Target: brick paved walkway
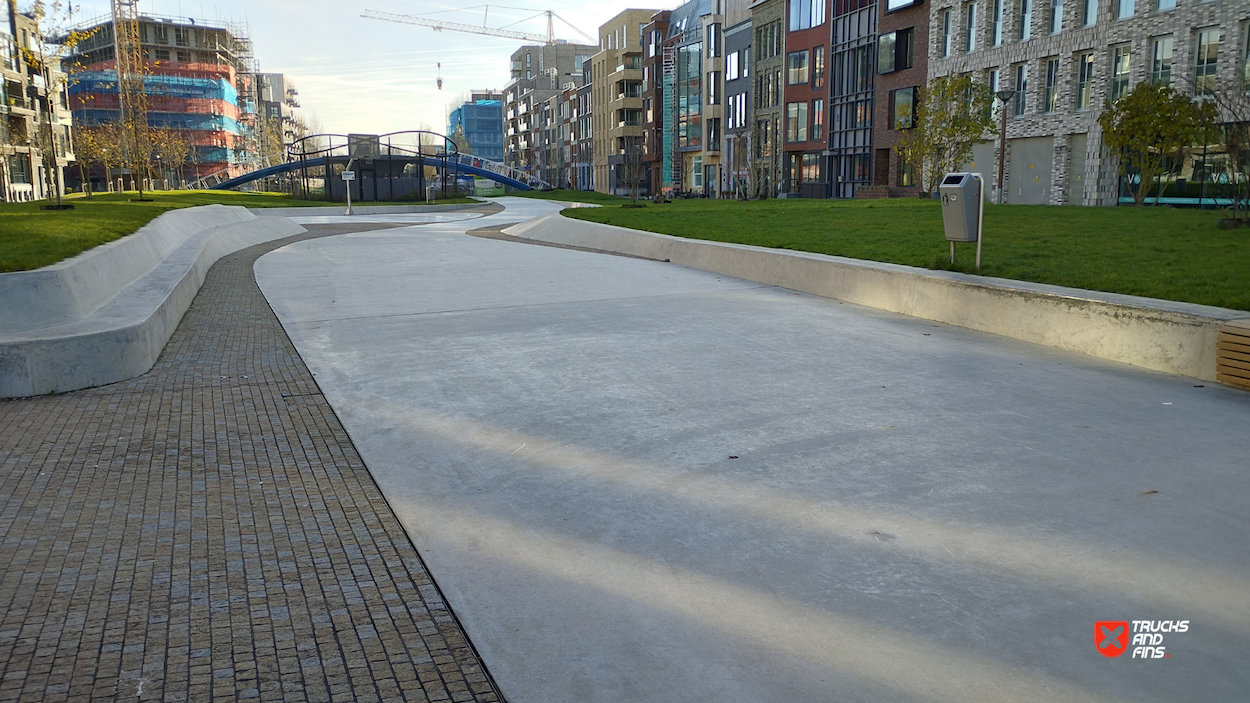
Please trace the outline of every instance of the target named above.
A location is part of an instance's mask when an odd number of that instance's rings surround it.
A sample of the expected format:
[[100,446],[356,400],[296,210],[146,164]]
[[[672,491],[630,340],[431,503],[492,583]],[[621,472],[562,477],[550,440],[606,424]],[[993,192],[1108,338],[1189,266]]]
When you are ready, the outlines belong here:
[[[114,700],[497,701],[501,699],[408,539],[253,280],[255,258],[294,239],[252,247],[218,262],[152,372],[131,381],[63,395],[0,402],[0,701]],[[359,230],[362,226],[310,226],[314,236]]]

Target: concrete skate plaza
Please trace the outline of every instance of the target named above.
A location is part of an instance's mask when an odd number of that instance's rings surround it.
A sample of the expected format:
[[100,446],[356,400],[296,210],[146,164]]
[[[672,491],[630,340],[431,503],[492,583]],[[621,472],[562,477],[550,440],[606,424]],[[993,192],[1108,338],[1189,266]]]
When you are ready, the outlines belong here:
[[[463,232],[552,212],[548,203],[510,198],[497,216],[300,241],[261,257],[255,267],[259,284],[508,701],[783,701],[1232,700],[1250,691],[1250,541],[1245,501],[1250,492],[1250,395],[1231,389],[659,262],[468,236]],[[1165,635],[1167,660],[1105,659],[1092,642],[1098,620],[1190,620],[1188,633]]]

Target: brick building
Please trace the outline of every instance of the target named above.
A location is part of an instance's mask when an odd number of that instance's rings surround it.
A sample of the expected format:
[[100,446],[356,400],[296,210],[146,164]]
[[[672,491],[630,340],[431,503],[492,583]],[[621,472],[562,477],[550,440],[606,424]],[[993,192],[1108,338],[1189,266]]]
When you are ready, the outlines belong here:
[[873,186],[888,186],[892,196],[914,195],[918,192],[917,171],[912,164],[906,164],[894,149],[898,145],[903,131],[914,128],[920,90],[926,85],[928,62],[929,6],[919,0],[885,0],[879,4],[879,12],[873,114]]
[[[1005,202],[1023,203],[1115,205],[1122,190],[1115,162],[1107,156],[1097,119],[1106,101],[1121,96],[1137,83],[1148,80],[1165,83],[1191,95],[1202,95],[1221,85],[1242,89],[1247,64],[1249,3],[1232,1],[1160,0],[1153,2],[1126,0],[1043,0],[1013,4],[1000,0],[934,0],[928,49],[930,77],[971,72],[987,80],[992,88],[1019,91],[1007,104],[1007,142],[1004,178]],[[992,183],[998,178],[995,145],[991,140],[974,150],[975,169],[984,171]]]

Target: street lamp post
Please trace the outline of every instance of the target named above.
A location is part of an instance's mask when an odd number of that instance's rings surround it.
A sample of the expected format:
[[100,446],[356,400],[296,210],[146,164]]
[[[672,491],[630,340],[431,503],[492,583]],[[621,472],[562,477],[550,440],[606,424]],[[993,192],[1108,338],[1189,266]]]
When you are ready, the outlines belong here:
[[998,90],[996,95],[1000,102],[1000,114],[1001,124],[999,152],[997,180],[998,200],[999,205],[1003,204],[1003,174],[1005,163],[1006,125],[1006,106],[1008,101],[1016,94],[1017,90]]

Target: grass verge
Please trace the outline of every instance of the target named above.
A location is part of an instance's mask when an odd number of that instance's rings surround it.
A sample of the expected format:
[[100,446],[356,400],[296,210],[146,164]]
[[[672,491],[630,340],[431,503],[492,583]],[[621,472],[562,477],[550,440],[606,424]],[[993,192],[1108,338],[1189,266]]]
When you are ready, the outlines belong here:
[[[134,232],[153,219],[170,210],[212,204],[238,205],[251,208],[274,207],[312,207],[341,205],[322,201],[297,200],[283,194],[196,190],[144,192],[145,198],[151,198],[151,202],[131,202],[138,195],[134,192],[98,194],[88,198],[80,194],[66,196],[65,202],[75,205],[73,210],[43,211],[38,208],[48,202],[0,203],[0,272],[30,270],[53,264],[92,248],[115,240]],[[469,198],[438,201],[443,204],[474,203]],[[395,205],[420,204],[408,202]]]
[[730,201],[690,200],[638,209],[593,208],[562,211],[566,217],[691,238],[810,252],[1133,295],[1250,310],[1250,230],[1217,230],[1218,212],[1164,208],[1116,208],[988,205],[984,217],[983,263],[979,272],[974,269],[974,244],[959,244],[956,265],[950,265],[939,202],[913,199],[861,201],[801,200]]
[[569,202],[581,202],[608,206],[613,205],[619,205],[629,202],[629,198],[619,196],[603,194],[591,191],[564,190],[559,189],[547,191],[527,191],[508,194],[508,197],[521,197]]

